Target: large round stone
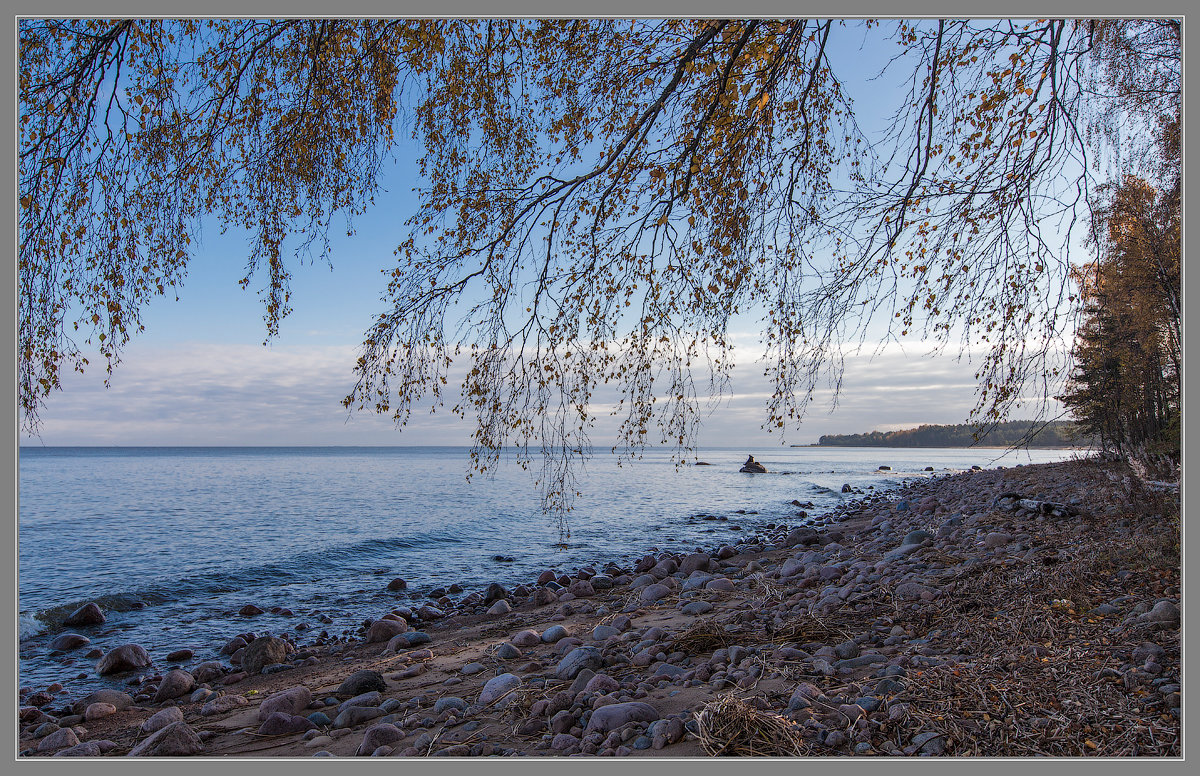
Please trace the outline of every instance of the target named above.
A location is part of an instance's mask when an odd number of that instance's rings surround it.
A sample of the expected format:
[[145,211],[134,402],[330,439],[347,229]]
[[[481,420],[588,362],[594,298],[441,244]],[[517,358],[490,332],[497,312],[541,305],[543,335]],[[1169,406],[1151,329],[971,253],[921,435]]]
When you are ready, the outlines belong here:
[[652,706],[646,703],[634,701],[607,705],[593,710],[584,733],[597,732],[607,732],[618,729],[631,722],[651,722],[660,719],[660,713]]
[[106,620],[98,605],[93,602],[89,602],[74,611],[64,619],[63,624],[69,627],[103,624]]
[[311,691],[303,685],[298,685],[275,693],[263,700],[259,707],[258,714],[258,719],[263,722],[271,713],[280,712],[293,715],[301,714],[312,701]]
[[63,633],[56,637],[49,643],[49,647],[54,650],[70,651],[86,645],[90,643],[90,639],[79,634],[71,633]]
[[562,659],[556,668],[556,676],[561,679],[574,679],[583,669],[595,669],[603,667],[604,661],[601,652],[596,648],[588,646],[581,646],[575,648]]
[[352,674],[338,687],[336,694],[340,696],[356,696],[374,690],[385,692],[387,688],[385,680],[379,672],[365,668]]
[[143,756],[158,757],[175,757],[193,755],[203,750],[203,746],[197,734],[184,722],[180,721],[171,724],[154,733],[131,750],[128,756],[135,757]]
[[407,623],[401,618],[394,619],[381,619],[374,622],[368,629],[366,636],[366,643],[387,642],[394,637],[407,631],[408,629]]
[[174,669],[165,674],[153,699],[153,703],[160,703],[166,700],[180,697],[191,692],[197,685],[192,674],[184,670]]
[[512,699],[511,693],[523,685],[520,677],[510,673],[506,673],[494,677],[485,684],[478,699],[480,705],[486,705],[496,702],[496,708],[504,708]]
[[283,662],[291,649],[290,644],[282,639],[271,636],[266,636],[255,639],[246,646],[241,657],[241,665],[248,675],[258,675],[265,666]]
[[102,675],[131,671],[151,665],[151,660],[145,649],[136,644],[125,644],[115,648],[103,656],[98,662],[96,668],[97,672]]

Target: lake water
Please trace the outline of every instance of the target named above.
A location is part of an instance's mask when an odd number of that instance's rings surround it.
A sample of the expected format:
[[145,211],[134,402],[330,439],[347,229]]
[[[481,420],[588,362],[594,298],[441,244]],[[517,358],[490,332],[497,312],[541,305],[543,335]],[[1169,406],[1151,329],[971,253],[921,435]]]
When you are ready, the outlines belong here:
[[[316,631],[340,632],[438,587],[458,582],[470,593],[495,580],[508,586],[531,581],[548,566],[569,573],[592,562],[627,561],[650,550],[710,550],[751,534],[770,523],[803,524],[792,501],[813,502],[809,516],[822,516],[842,503],[841,485],[887,491],[909,478],[964,469],[1056,461],[1076,455],[1067,449],[1014,452],[990,449],[788,448],[773,450],[705,449],[696,457],[713,465],[675,467],[669,452],[647,451],[641,459],[618,466],[615,456],[597,454],[579,475],[580,496],[569,518],[570,535],[563,546],[557,522],[540,511],[538,492],[529,472],[505,464],[491,477],[466,480],[468,461],[466,448],[62,448],[22,447],[19,459],[19,620],[21,684],[38,687],[86,672],[90,675],[71,684],[76,689],[104,684],[82,650],[54,657],[46,646],[68,614],[86,601],[97,601],[106,613],[106,624],[76,630],[106,650],[123,643],[141,643],[161,667],[167,651],[187,646],[207,660],[236,632],[292,631],[302,621]],[[290,607],[294,617],[265,614],[249,620],[235,613],[246,604]],[[771,472],[752,476],[737,472],[749,451]],[[398,575],[408,581],[407,593],[386,592],[386,583]],[[331,625],[314,620],[318,610],[334,619]],[[726,516],[727,522],[701,520],[698,515]],[[512,556],[515,562],[497,562],[495,555]]]

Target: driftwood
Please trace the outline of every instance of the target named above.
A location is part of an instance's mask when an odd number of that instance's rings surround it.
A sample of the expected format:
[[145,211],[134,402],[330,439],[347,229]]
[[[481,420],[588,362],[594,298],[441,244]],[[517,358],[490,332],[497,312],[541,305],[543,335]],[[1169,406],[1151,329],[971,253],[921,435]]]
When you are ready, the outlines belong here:
[[[1079,514],[1079,509],[1064,504],[1027,498],[1019,493],[1009,492],[998,495],[993,502],[993,508],[1003,511],[1014,511],[1018,508],[1022,508],[1032,512],[1062,518]],[[1000,502],[1008,502],[1006,505]]]

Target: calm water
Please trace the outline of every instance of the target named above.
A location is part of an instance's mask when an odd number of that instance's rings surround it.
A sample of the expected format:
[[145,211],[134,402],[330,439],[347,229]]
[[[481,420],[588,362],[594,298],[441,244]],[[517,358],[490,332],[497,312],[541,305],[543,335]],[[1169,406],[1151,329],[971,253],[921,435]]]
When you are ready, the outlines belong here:
[[[67,614],[90,599],[99,602],[109,620],[102,626],[78,629],[104,650],[123,643],[139,642],[160,665],[167,651],[186,646],[207,660],[237,631],[290,631],[300,622],[335,633],[378,616],[396,603],[457,581],[470,593],[495,580],[510,585],[529,581],[547,566],[570,572],[587,563],[626,559],[652,549],[711,549],[755,532],[769,522],[802,523],[791,500],[812,501],[816,517],[840,504],[842,483],[885,491],[933,466],[938,471],[1061,460],[1073,453],[1059,450],[1003,454],[997,450],[859,448],[708,449],[697,454],[713,466],[675,468],[668,452],[647,452],[642,459],[618,467],[615,457],[597,455],[582,473],[565,549],[556,522],[539,511],[538,494],[531,476],[514,465],[468,483],[466,448],[21,448],[19,463],[19,534],[20,684],[39,687],[87,671],[74,688],[101,684],[83,650],[54,658],[46,646]],[[248,620],[235,614],[245,603],[291,608],[294,618],[267,614]],[[771,470],[763,476],[737,472],[748,451]],[[396,575],[409,581],[408,597],[384,589]],[[726,515],[729,522],[699,521],[698,514]],[[331,626],[315,621],[317,610],[334,618]],[[497,554],[514,556],[512,564],[492,560]]]

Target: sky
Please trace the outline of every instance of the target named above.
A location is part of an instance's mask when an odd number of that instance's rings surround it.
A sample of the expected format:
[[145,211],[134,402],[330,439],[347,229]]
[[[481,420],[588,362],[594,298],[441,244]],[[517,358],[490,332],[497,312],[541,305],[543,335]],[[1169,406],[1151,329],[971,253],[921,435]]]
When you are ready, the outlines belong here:
[[[417,411],[401,433],[388,418],[365,412],[348,413],[339,403],[352,387],[357,347],[375,314],[384,311],[383,294],[406,217],[415,209],[415,163],[402,149],[396,162],[384,169],[384,192],[370,211],[355,219],[356,235],[347,238],[335,218],[331,268],[320,263],[295,268],[291,283],[293,314],[283,320],[280,335],[264,346],[263,306],[253,282],[247,291],[239,287],[248,250],[244,237],[206,225],[178,296],[156,299],[144,314],[145,332],[132,338],[106,389],[98,358],[86,375],[68,374],[61,391],[48,397],[39,436],[21,435],[22,445],[468,445],[474,426],[445,410],[432,415]],[[771,389],[755,356],[761,349],[750,321],[731,332],[739,355],[730,391],[703,422],[697,441],[699,447],[732,445],[751,448],[814,443],[823,434],[907,428],[926,423],[963,423],[974,405],[978,359],[958,358],[958,351],[930,358],[929,346],[913,339],[877,350],[872,342],[848,359],[835,410],[831,391],[819,392],[803,424],[782,434],[762,430]],[[886,52],[847,49],[845,59],[852,75],[866,75]],[[597,447],[614,444],[617,420],[602,418],[591,439]]]

